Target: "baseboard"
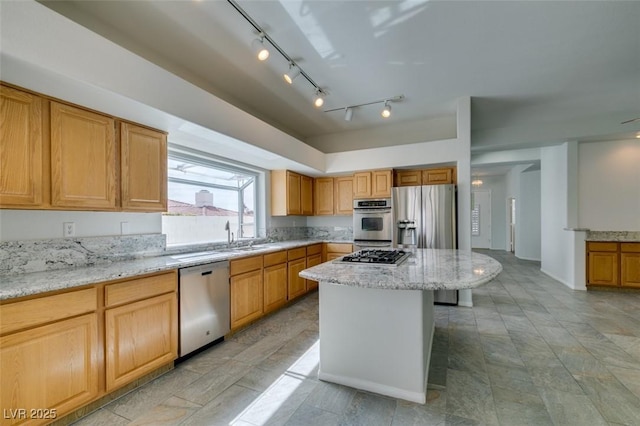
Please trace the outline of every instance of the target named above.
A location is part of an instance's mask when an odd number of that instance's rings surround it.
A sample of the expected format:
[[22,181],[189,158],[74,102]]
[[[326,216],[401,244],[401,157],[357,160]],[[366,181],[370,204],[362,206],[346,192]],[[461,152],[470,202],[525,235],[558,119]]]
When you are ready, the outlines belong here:
[[573,284],[568,282],[545,270],[541,268],[540,271],[557,281],[561,283],[569,288],[573,290],[581,290],[586,291],[586,286],[582,287],[574,287]]
[[521,260],[533,261],[540,262],[541,262],[541,259],[539,258],[531,258],[519,256],[516,255],[515,257]]
[[426,382],[425,384],[425,392],[413,392],[360,379],[329,374],[318,371],[318,378],[321,380],[371,392],[421,404],[426,404]]

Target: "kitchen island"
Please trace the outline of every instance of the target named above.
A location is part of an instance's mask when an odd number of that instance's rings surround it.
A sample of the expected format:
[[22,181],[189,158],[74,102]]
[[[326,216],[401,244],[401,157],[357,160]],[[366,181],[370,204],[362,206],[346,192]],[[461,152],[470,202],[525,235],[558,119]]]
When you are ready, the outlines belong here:
[[353,264],[338,261],[327,262],[301,272],[300,276],[320,282],[319,298],[320,356],[319,379],[419,403],[425,403],[429,364],[434,330],[433,290],[452,290],[473,288],[489,282],[501,272],[502,266],[492,258],[469,251],[441,249],[418,249],[400,265]]

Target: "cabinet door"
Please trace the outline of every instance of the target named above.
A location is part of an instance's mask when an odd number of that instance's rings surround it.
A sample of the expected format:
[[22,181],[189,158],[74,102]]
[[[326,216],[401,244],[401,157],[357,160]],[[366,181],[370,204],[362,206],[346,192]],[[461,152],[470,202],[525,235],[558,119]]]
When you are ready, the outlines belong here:
[[302,215],[301,190],[301,175],[296,173],[287,171],[287,215]]
[[0,161],[0,207],[37,207],[42,204],[44,187],[43,178],[43,143],[42,120],[42,98],[4,86],[0,86]]
[[640,253],[623,252],[621,255],[621,285],[627,287],[640,287]]
[[[314,254],[316,255],[308,256],[306,259],[306,267],[309,268],[318,265],[322,263],[322,255],[320,254]],[[313,280],[306,280],[306,284],[307,290],[309,290],[316,289],[318,286],[318,282]]]
[[315,207],[315,215],[334,215],[334,178],[316,178],[315,181],[314,195]]
[[391,197],[392,177],[392,170],[378,170],[372,172],[371,191],[371,198],[386,198]]
[[353,199],[364,198],[371,198],[371,172],[358,172],[353,175]]
[[[56,409],[57,418],[78,408],[96,397],[98,393],[98,371],[99,355],[97,313],[92,313],[0,337],[0,385],[0,404],[6,412],[10,410],[25,409],[27,414],[33,409]],[[13,422],[4,417],[8,424],[17,423],[20,419]]]
[[283,263],[264,268],[264,312],[267,313],[279,308],[287,302],[287,263]]
[[335,215],[353,215],[353,177],[336,177],[334,180],[334,185],[335,193],[334,197],[335,207]]
[[291,300],[305,293],[306,291],[306,286],[305,279],[299,276],[300,272],[305,269],[306,262],[306,258],[299,259],[288,262],[288,300]]
[[300,178],[301,182],[300,187],[301,197],[301,214],[307,216],[313,215],[313,179],[307,176],[301,175]]
[[109,117],[67,105],[51,102],[51,206],[69,208],[104,210],[116,210],[116,154],[114,120]]
[[263,312],[263,273],[261,269],[230,277],[231,311],[231,326],[232,330],[242,326],[262,316]]
[[418,186],[422,185],[422,171],[418,170],[402,170],[396,171],[395,178],[395,186]]
[[423,177],[422,181],[423,185],[444,184],[449,184],[453,183],[453,168],[442,168],[440,169],[433,169],[423,170]]
[[588,269],[588,283],[591,284],[617,286],[618,284],[618,254],[615,252],[588,252],[588,259],[589,264]]
[[156,211],[163,212],[167,210],[167,139],[166,134],[127,123],[121,123],[121,203],[124,210],[149,212]]
[[105,320],[106,390],[110,391],[126,384],[172,361],[177,358],[178,334],[177,301],[177,293],[170,293],[133,303],[105,310]]

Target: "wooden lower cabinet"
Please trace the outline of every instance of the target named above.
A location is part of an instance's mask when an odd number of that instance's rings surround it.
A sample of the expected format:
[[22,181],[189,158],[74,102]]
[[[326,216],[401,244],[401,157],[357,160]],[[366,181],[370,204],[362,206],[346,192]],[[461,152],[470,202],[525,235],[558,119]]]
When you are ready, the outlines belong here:
[[173,292],[110,309],[105,310],[106,356],[106,390],[111,391],[124,385],[174,360],[177,356],[178,321],[177,314],[177,294]]
[[263,315],[263,271],[260,269],[230,277],[231,311],[231,329],[233,330],[247,324]]
[[[308,256],[306,259],[306,268],[309,268],[318,265],[322,263],[322,255],[320,254],[313,254],[315,255]],[[308,280],[307,278],[306,283],[307,292],[308,291],[318,288],[318,282],[313,280]]]
[[621,252],[621,285],[625,287],[631,287],[640,288],[640,253],[633,253]]
[[353,245],[350,243],[324,243],[322,249],[322,257],[323,261],[330,261],[348,254],[353,252]]
[[598,242],[589,241],[587,245],[587,285],[635,288],[640,288],[640,242]]
[[305,279],[299,276],[299,273],[306,268],[306,258],[303,258],[292,260],[288,262],[288,300],[291,300],[302,295],[307,292],[306,286]]
[[268,313],[275,310],[287,303],[287,262],[263,268],[264,270],[264,313]]
[[[44,424],[62,416],[93,400],[99,393],[99,352],[97,315],[95,312],[0,337],[0,372],[1,370],[0,402],[5,414],[2,419],[2,424]],[[26,410],[26,416],[14,415],[12,419],[7,413],[18,413],[19,408]],[[40,418],[49,413],[49,418],[31,419],[32,409]]]
[[618,256],[617,252],[588,252],[588,283],[590,284],[614,286],[618,286]]

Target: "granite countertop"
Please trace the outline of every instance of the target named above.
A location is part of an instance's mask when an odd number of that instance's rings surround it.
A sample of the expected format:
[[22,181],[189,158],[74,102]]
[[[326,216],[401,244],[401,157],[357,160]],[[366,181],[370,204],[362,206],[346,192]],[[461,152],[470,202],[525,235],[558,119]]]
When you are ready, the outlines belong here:
[[588,231],[587,234],[586,241],[618,242],[640,242],[640,231]]
[[342,263],[337,259],[302,271],[299,275],[305,278],[328,283],[359,287],[379,289],[415,290],[450,290],[474,288],[490,281],[502,271],[502,265],[494,259],[484,255],[463,250],[437,249],[418,249],[404,262],[398,266],[363,264]]
[[0,276],[0,300],[4,300],[65,289],[152,273],[199,265],[272,252],[326,242],[352,243],[350,241],[335,241],[295,240],[255,245],[250,251],[242,248],[215,250],[191,253],[170,254],[131,260],[113,262],[84,267],[62,269],[39,272]]

